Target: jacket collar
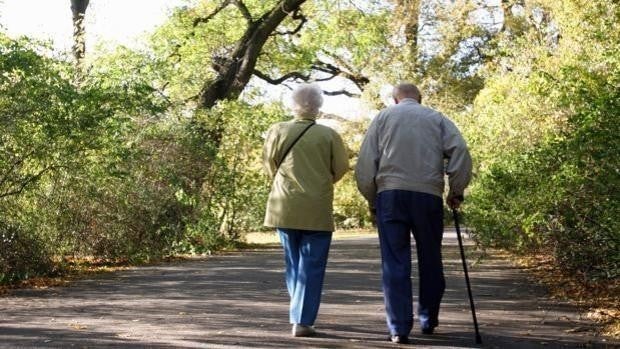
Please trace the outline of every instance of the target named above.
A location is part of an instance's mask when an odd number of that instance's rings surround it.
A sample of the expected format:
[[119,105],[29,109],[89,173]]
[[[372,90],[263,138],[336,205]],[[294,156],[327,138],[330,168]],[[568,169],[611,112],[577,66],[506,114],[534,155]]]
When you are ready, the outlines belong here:
[[316,118],[315,117],[303,116],[295,116],[293,120],[294,121],[306,121],[315,122]]
[[419,104],[418,101],[413,98],[405,98],[401,100],[399,104],[407,103],[408,104]]

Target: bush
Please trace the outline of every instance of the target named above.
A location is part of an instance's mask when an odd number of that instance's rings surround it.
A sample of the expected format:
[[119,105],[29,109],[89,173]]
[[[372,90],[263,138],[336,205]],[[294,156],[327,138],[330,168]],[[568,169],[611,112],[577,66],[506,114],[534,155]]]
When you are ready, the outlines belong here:
[[0,284],[8,283],[38,275],[50,274],[55,269],[49,252],[46,248],[45,244],[30,232],[23,230],[19,226],[0,221]]
[[[620,277],[620,223],[620,174],[619,155],[620,144],[617,112],[620,108],[620,65],[618,37],[618,23],[605,15],[609,11],[617,11],[617,6],[609,3],[593,3],[583,7],[570,18],[585,23],[590,30],[571,33],[580,39],[566,37],[566,43],[560,43],[560,50],[572,40],[589,42],[593,47],[583,47],[573,56],[551,55],[539,58],[536,64],[540,69],[534,70],[525,77],[527,83],[514,85],[511,94],[522,96],[522,103],[538,106],[531,110],[547,110],[547,115],[556,116],[556,128],[550,128],[516,147],[489,144],[483,151],[484,156],[466,208],[469,224],[475,228],[476,239],[482,244],[499,246],[521,252],[542,251],[553,256],[557,265],[568,273],[581,275],[588,279],[614,279]],[[490,89],[490,84],[484,94],[488,101],[497,101],[486,106],[488,113],[501,115],[505,109],[514,110],[513,104],[504,104],[501,98],[506,92]],[[497,132],[511,134],[514,141],[536,132],[507,128]],[[532,116],[518,114],[514,117],[533,120]]]

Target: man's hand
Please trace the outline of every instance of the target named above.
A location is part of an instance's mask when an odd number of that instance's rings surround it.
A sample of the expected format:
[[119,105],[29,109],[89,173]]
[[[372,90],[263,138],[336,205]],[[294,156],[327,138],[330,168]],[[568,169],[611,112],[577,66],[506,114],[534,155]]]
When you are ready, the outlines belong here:
[[455,196],[449,197],[447,199],[447,203],[450,208],[453,209],[458,209],[463,201],[464,201],[463,195],[459,195]]

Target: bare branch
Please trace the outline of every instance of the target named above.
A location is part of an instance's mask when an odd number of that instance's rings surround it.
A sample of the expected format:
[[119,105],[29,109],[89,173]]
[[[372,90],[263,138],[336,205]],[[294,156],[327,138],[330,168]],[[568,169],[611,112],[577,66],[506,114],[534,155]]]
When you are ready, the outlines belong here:
[[[192,25],[195,29],[199,24],[206,23],[216,16],[220,12],[230,4],[231,0],[224,0],[214,11],[205,17],[199,17],[195,18],[192,24]],[[195,35],[195,31],[193,29],[190,35],[192,36]]]
[[196,33],[196,28],[201,24],[207,23],[212,19],[230,4],[232,0],[224,0],[216,9],[208,15],[204,17],[198,17],[193,20],[192,25],[192,29],[184,38],[182,43],[177,44],[174,48],[173,52],[168,56],[168,60],[176,56],[176,62],[179,62],[181,60],[181,56],[179,53],[179,49],[188,42],[190,38],[195,37]]
[[8,181],[11,174],[15,169],[16,167],[20,165],[29,157],[35,152],[31,150],[31,152],[25,155],[25,156],[18,159],[14,162],[13,163],[10,168],[3,176],[0,180],[0,187],[1,187]]
[[272,78],[267,75],[256,69],[255,68],[253,75],[269,83],[274,85],[278,85],[289,79],[293,79],[305,81],[310,81],[310,76],[301,74],[300,72],[291,72],[284,75],[278,78]]
[[351,6],[365,16],[369,14],[361,8],[358,4],[351,0],[348,1]]
[[[292,88],[284,83],[286,80],[293,79],[307,82],[312,81],[325,81],[329,80],[333,78],[338,75],[333,75],[327,78],[317,79],[312,79],[309,75],[305,75],[299,72],[291,72],[284,75],[279,78],[272,78],[261,72],[255,69],[253,75],[271,84],[276,85],[283,85],[292,90]],[[358,98],[362,96],[358,93],[354,93],[344,89],[337,91],[323,91],[325,95],[333,96],[340,95],[345,95],[351,97],[356,97]]]
[[340,76],[347,79],[351,81],[361,90],[370,82],[369,78],[360,74],[355,74],[349,71],[342,70],[342,69],[330,63],[325,62],[318,60],[312,67],[313,70],[315,70],[332,75],[332,79],[335,76]]
[[357,98],[361,97],[361,95],[357,93],[353,93],[348,91],[344,89],[340,90],[334,91],[323,91],[324,94],[329,96],[344,95],[348,96],[349,97],[353,97]]
[[290,90],[291,90],[291,91],[295,89],[291,86],[285,83],[283,83],[282,86],[284,86]]
[[300,21],[298,25],[295,29],[287,31],[281,32],[282,31],[277,31],[270,35],[293,35],[298,33],[303,27],[308,20],[306,16],[302,14],[300,9],[299,8],[294,11],[292,15],[292,19]]
[[240,11],[244,18],[250,23],[254,22],[253,21],[253,18],[249,10],[245,4],[242,0],[232,0]]
[[0,193],[0,199],[13,195],[17,195],[23,192],[24,189],[30,184],[37,181],[39,179],[47,172],[53,169],[59,168],[63,166],[55,166],[51,165],[46,167],[37,173],[24,180],[16,189],[4,192],[5,193]]
[[314,81],[328,81],[333,79],[338,76],[336,75],[330,75],[330,76],[323,78],[316,78],[312,80]]

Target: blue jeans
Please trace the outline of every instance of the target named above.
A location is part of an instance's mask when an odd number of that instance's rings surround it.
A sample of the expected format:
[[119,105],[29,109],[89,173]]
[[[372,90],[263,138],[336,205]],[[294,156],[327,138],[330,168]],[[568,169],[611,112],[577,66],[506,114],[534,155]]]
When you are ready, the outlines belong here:
[[318,313],[329,249],[331,242],[332,232],[277,228],[285,254],[286,270],[286,281],[288,292],[290,296],[290,309],[289,313],[290,323],[310,326],[314,324]]
[[392,335],[409,335],[413,325],[413,314],[411,272],[411,232],[415,240],[418,261],[419,283],[418,312],[420,324],[423,329],[431,329],[437,326],[440,303],[445,289],[441,250],[443,231],[443,205],[442,198],[430,194],[401,190],[388,190],[378,194],[376,203],[377,219],[382,259],[382,277],[388,328]]

